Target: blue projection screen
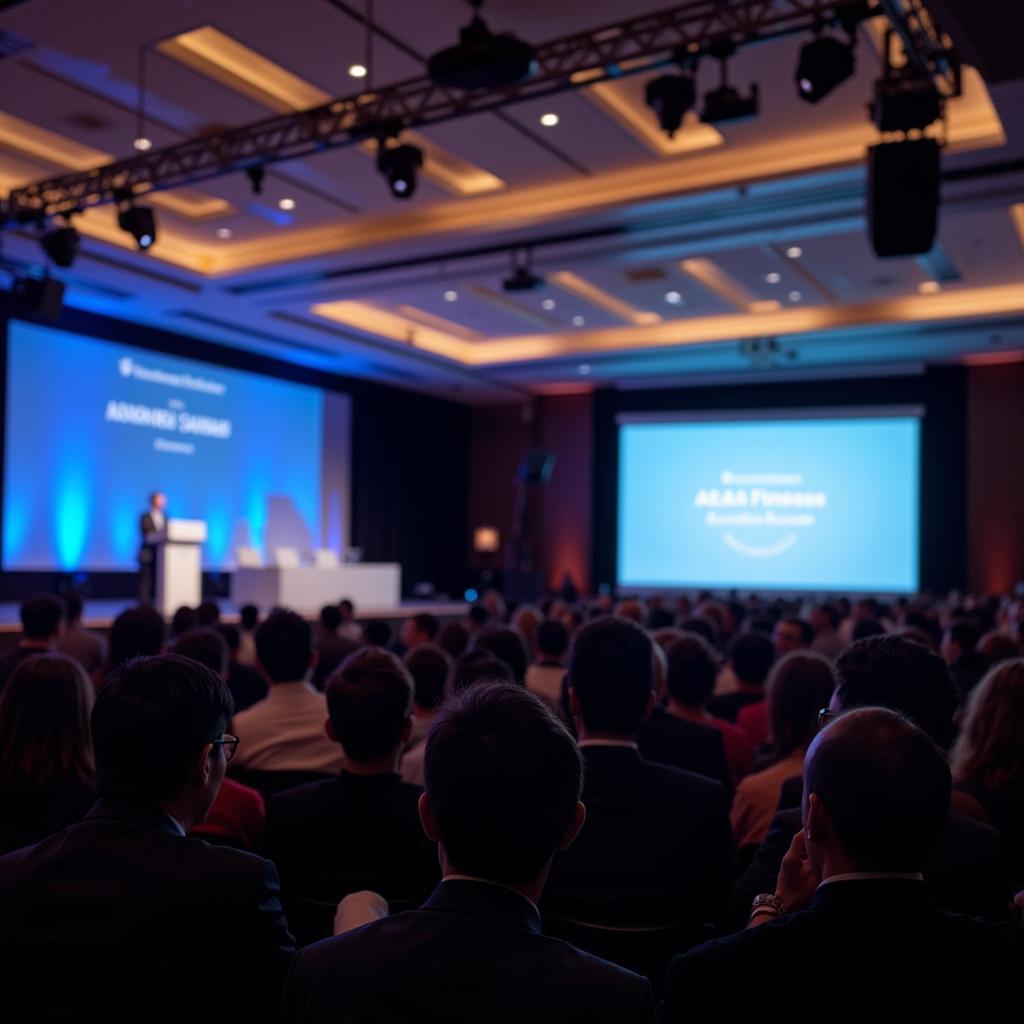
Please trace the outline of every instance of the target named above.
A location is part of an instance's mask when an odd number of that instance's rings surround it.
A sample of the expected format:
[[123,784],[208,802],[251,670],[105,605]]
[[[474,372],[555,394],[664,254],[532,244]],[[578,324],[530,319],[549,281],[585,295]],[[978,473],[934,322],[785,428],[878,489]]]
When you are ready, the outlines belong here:
[[918,587],[919,545],[919,410],[901,410],[899,415],[880,415],[858,410],[839,415],[741,414],[650,422],[619,420],[618,585],[641,588],[721,587],[785,591],[914,592]]
[[308,551],[321,542],[324,428],[324,394],[320,389],[14,321],[9,324],[4,472],[2,559],[6,570],[133,570],[137,565],[139,519],[151,490],[166,491],[170,517],[205,519],[210,533],[203,560],[207,568],[229,568],[237,547],[292,543]]

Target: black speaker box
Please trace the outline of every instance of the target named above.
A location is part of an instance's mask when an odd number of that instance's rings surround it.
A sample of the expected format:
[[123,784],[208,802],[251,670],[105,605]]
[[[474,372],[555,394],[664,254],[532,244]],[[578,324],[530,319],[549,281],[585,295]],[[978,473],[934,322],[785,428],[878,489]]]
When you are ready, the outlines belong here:
[[930,251],[934,243],[937,228],[940,185],[940,159],[938,142],[930,137],[914,140],[882,143],[869,148],[868,215],[871,242],[876,255],[882,258],[923,254]]

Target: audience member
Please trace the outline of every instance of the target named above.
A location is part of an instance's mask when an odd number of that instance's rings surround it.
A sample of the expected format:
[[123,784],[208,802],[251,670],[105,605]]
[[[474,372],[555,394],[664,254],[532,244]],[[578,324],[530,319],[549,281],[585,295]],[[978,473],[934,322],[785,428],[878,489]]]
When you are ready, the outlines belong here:
[[715,919],[723,907],[732,873],[732,847],[728,822],[728,798],[724,785],[696,774],[645,760],[637,750],[636,736],[642,722],[657,702],[653,687],[653,643],[641,627],[625,619],[603,618],[583,626],[573,641],[568,674],[570,702],[585,763],[584,801],[588,808],[587,827],[573,847],[555,860],[546,901],[548,911],[556,916],[603,925],[642,926],[704,922]]
[[81,664],[66,656],[42,652],[22,662],[12,674],[0,698],[0,854],[37,842],[79,820],[96,802],[89,718],[93,702],[93,688]]
[[560,620],[548,619],[541,623],[537,630],[536,647],[536,660],[526,669],[525,684],[527,689],[554,705],[560,701],[562,694],[562,688],[566,670],[564,662],[569,644],[569,632]]
[[334,773],[342,768],[342,756],[336,744],[324,731],[327,715],[325,696],[313,688],[308,680],[316,660],[310,624],[295,612],[279,609],[271,613],[256,630],[258,665],[271,684],[266,698],[234,716],[233,728],[241,740],[239,752],[233,767],[234,771]]
[[962,702],[966,700],[971,692],[988,670],[989,666],[987,659],[976,650],[981,638],[981,632],[974,622],[965,619],[961,619],[952,623],[946,631],[942,642],[941,653],[949,666]]
[[471,636],[473,635],[489,623],[492,617],[487,608],[481,603],[478,602],[471,605],[467,612],[466,623],[467,629]]
[[814,641],[815,633],[811,624],[795,616],[787,615],[778,620],[773,630],[772,638],[777,658],[781,658],[792,652],[809,648]]
[[412,678],[414,687],[412,718],[413,725],[412,732],[401,761],[401,775],[405,781],[422,787],[426,735],[444,700],[446,683],[453,667],[453,660],[437,645],[427,643],[411,651],[405,656],[404,663]]
[[733,692],[712,697],[707,704],[708,711],[715,717],[735,723],[740,707],[765,699],[764,685],[775,658],[775,648],[771,639],[760,633],[750,632],[739,635],[733,639],[730,649],[730,665],[737,682],[737,689]]
[[461,622],[452,620],[442,625],[437,638],[437,644],[454,660],[458,658],[468,649],[470,638],[469,632]]
[[311,676],[311,683],[318,691],[324,691],[327,680],[349,655],[360,649],[360,642],[341,634],[342,615],[338,606],[330,604],[321,608],[318,622],[315,628],[315,646],[317,654],[317,662]]
[[886,632],[885,624],[877,618],[858,618],[853,624],[851,631],[851,642],[855,642],[870,637],[884,635]]
[[355,619],[355,605],[349,598],[342,598],[337,605],[341,616],[341,623],[339,630],[341,635],[358,642],[362,641],[362,629]]
[[444,878],[423,908],[375,923],[300,951],[290,972],[281,1020],[286,1024],[331,1024],[344,1020],[443,1020],[451,1024],[534,1020],[606,1022],[652,1021],[648,980],[543,935],[537,906],[554,850],[570,845],[586,813],[579,801],[582,771],[579,752],[566,730],[538,699],[517,686],[489,685],[466,691],[448,706],[430,731],[426,757],[427,792],[418,801],[424,830],[438,844]]
[[259,608],[252,604],[246,604],[239,609],[239,620],[240,640],[237,659],[240,664],[254,666],[257,660],[255,641],[255,631],[259,623]]
[[22,628],[22,635],[17,646],[0,658],[0,694],[13,673],[22,662],[36,654],[56,651],[65,615],[65,604],[61,599],[50,595],[40,594],[28,598],[20,605],[20,617]]
[[993,927],[942,913],[933,903],[922,876],[927,858],[939,839],[949,811],[950,775],[942,752],[927,735],[900,716],[878,707],[849,712],[828,726],[813,742],[805,763],[803,828],[793,840],[772,895],[764,898],[746,931],[699,947],[673,961],[658,1014],[663,1024],[678,1021],[753,1019],[764,1014],[766,996],[796,969],[801,1000],[835,1020],[1010,1020],[1014,1014],[1024,946],[1021,930],[1013,926]]
[[218,629],[227,646],[229,659],[227,674],[227,685],[232,694],[236,713],[244,710],[266,697],[268,690],[267,680],[260,671],[251,664],[246,664],[241,661],[241,630],[235,625],[220,623]]
[[695,634],[700,636],[704,639],[714,648],[718,646],[718,631],[714,624],[709,620],[704,618],[688,618],[683,620],[679,628],[682,632]]
[[952,753],[953,775],[958,789],[971,795],[981,804],[989,821],[1003,837],[1010,858],[1011,880],[1015,888],[1024,888],[1024,658],[1004,661],[991,670],[970,694],[960,734]]
[[993,667],[1005,661],[1020,658],[1024,652],[1019,644],[1010,635],[992,629],[982,637],[977,646],[978,653],[985,658],[989,666]]
[[105,676],[137,657],[149,657],[159,654],[165,645],[166,625],[162,616],[152,606],[144,605],[124,610],[113,621],[108,638],[108,652],[107,665],[103,671]]
[[812,650],[832,660],[838,657],[845,645],[839,634],[839,628],[841,621],[841,616],[837,607],[830,603],[824,603],[815,606],[811,614],[810,623],[815,635],[810,645]]
[[399,643],[405,652],[412,650],[421,645],[431,643],[435,640],[440,628],[440,623],[436,616],[428,613],[419,613],[405,619],[402,624],[399,635]]
[[273,795],[268,808],[267,852],[279,869],[286,903],[297,898],[336,903],[348,893],[369,889],[389,900],[410,901],[416,905],[430,893],[438,878],[437,853],[420,828],[417,806],[421,788],[405,783],[397,772],[401,754],[412,728],[413,682],[407,670],[393,654],[373,648],[353,653],[329,680],[326,691],[328,708],[327,734],[342,748],[342,770],[335,778],[315,782]]
[[106,643],[101,635],[85,628],[82,621],[84,609],[83,599],[77,591],[70,591],[64,595],[66,617],[64,627],[57,644],[57,651],[77,661],[90,676],[101,668],[106,658]]
[[388,649],[392,643],[392,628],[385,620],[369,620],[364,623],[362,631],[362,643],[366,646]]
[[210,600],[203,600],[196,609],[197,626],[202,628],[215,627],[220,621],[221,615],[219,606],[216,601]]
[[505,662],[481,648],[472,648],[455,660],[446,685],[446,693],[450,696],[484,682],[500,682],[515,683],[513,671]]
[[491,620],[500,623],[505,623],[508,619],[508,614],[507,605],[504,598],[500,592],[494,588],[490,588],[484,592],[481,599],[481,603],[486,610]]
[[177,608],[171,618],[169,633],[172,640],[199,626],[198,616],[195,610],[189,606],[184,605]]
[[230,694],[212,671],[188,659],[167,655],[133,661],[98,695],[91,719],[100,800],[83,821],[34,846],[0,857],[0,952],[4,965],[3,1003],[5,1020],[127,1021],[143,1015],[156,1021],[194,1018],[199,998],[203,1020],[273,1021],[293,947],[279,900],[274,865],[250,854],[186,838],[186,831],[204,818],[216,795],[236,738],[224,734],[231,712]]
[[520,685],[524,685],[529,661],[529,657],[525,643],[520,633],[512,627],[498,624],[492,624],[477,632],[473,639],[473,648],[485,650],[508,665],[512,671],[514,681]]
[[731,814],[734,839],[738,850],[759,844],[767,833],[778,807],[783,783],[788,779],[801,774],[805,752],[817,732],[819,712],[830,700],[835,687],[835,678],[831,663],[821,655],[805,650],[786,654],[772,669],[767,686],[774,759],[773,765],[746,777],[738,787]]
[[530,604],[525,604],[517,607],[511,618],[511,625],[522,637],[528,653],[528,660],[537,657],[537,636],[540,625],[545,621],[545,617],[538,607]]

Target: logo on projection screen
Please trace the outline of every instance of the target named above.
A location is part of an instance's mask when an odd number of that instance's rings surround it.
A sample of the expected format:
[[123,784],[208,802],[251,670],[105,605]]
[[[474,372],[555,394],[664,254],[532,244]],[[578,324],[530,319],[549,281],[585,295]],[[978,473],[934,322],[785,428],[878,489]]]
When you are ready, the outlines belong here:
[[763,559],[776,557],[788,551],[798,543],[801,531],[815,528],[818,512],[828,505],[828,496],[824,491],[805,489],[803,474],[796,473],[740,473],[728,470],[719,475],[718,486],[698,489],[694,499],[694,507],[703,512],[705,524],[719,534],[723,544],[744,557]]
[[133,365],[133,360],[129,357],[123,357],[118,362],[118,368],[119,372],[122,377],[129,377],[132,375]]

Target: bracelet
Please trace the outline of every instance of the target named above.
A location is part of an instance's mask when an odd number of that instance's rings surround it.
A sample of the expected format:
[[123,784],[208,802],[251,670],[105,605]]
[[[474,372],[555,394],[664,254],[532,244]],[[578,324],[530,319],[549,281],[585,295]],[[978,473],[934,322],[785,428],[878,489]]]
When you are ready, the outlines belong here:
[[784,900],[780,897],[773,894],[766,893],[757,895],[753,901],[750,916],[751,919],[760,914],[769,914],[775,917],[780,917],[785,915],[786,911]]

